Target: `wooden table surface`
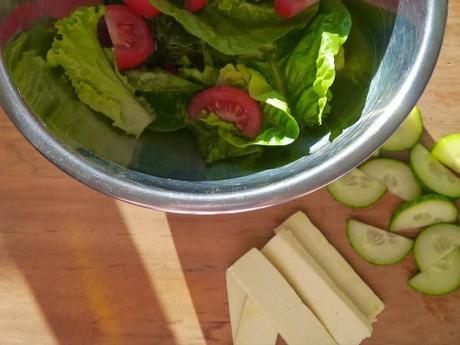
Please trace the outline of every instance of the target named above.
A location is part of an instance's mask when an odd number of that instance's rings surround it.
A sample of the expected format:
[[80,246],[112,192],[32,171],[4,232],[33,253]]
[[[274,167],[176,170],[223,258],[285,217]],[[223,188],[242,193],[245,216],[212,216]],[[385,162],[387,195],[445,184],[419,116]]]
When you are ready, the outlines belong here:
[[[220,345],[231,344],[224,275],[225,269],[252,246],[261,247],[272,235],[272,229],[289,215],[299,209],[306,211],[357,270],[385,301],[387,307],[376,325],[373,338],[366,341],[365,345],[441,345],[460,344],[460,291],[447,297],[431,298],[415,293],[406,288],[406,281],[416,271],[411,257],[398,265],[386,268],[374,267],[364,262],[350,249],[345,236],[345,220],[352,215],[378,226],[385,226],[392,211],[400,201],[389,194],[370,210],[351,210],[340,206],[323,190],[288,204],[248,214],[208,217],[194,217],[161,213],[126,204],[96,193],[65,175],[39,155],[0,111],[0,345],[119,345],[160,345]],[[460,130],[460,1],[452,0],[445,44],[438,67],[420,104],[424,111],[428,134],[436,139],[445,134]]]

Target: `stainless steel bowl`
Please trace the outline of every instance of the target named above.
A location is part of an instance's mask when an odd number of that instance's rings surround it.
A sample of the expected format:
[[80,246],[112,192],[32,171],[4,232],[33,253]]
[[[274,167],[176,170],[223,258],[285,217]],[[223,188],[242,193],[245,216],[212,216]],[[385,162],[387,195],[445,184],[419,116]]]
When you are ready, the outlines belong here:
[[[336,96],[329,125],[306,138],[302,139],[292,148],[274,150],[254,162],[249,159],[209,167],[202,162],[185,134],[172,142],[155,134],[147,133],[138,143],[117,134],[111,138],[110,145],[100,146],[90,138],[54,135],[45,122],[39,119],[27,108],[10,79],[3,62],[0,66],[0,101],[10,118],[26,138],[47,158],[64,171],[83,183],[105,194],[136,204],[165,211],[196,214],[231,213],[261,208],[285,202],[316,190],[341,176],[364,160],[380,147],[401,123],[419,99],[434,69],[441,46],[447,17],[447,0],[344,0],[353,16],[353,32],[345,49],[347,56],[346,68],[338,77],[334,92]],[[23,1],[2,0],[0,17],[4,17]],[[50,6],[43,6],[43,13]],[[246,173],[245,166],[251,166]]]

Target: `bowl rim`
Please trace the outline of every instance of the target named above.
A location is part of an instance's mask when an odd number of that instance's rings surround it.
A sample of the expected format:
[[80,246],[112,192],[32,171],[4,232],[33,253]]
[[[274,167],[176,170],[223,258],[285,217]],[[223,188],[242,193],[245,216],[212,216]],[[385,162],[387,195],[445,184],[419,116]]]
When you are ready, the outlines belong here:
[[298,198],[317,190],[339,178],[358,165],[377,150],[398,127],[416,104],[425,89],[437,63],[441,49],[447,20],[448,0],[428,0],[427,5],[427,28],[424,32],[421,48],[415,62],[397,96],[385,109],[388,114],[386,123],[372,129],[370,135],[360,137],[322,165],[273,183],[249,189],[223,193],[189,193],[154,187],[146,186],[124,176],[115,176],[109,167],[102,167],[74,152],[61,143],[48,132],[40,122],[27,108],[10,78],[2,58],[0,60],[0,103],[7,115],[21,133],[43,156],[70,176],[99,192],[130,203],[162,211],[177,213],[206,215],[244,212],[269,207]]

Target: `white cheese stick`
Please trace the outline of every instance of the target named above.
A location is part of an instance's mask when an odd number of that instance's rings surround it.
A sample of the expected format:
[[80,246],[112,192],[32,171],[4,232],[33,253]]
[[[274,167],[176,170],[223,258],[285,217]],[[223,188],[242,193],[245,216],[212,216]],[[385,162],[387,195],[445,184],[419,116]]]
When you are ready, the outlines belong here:
[[265,315],[271,322],[273,326],[286,342],[289,345],[338,345],[324,327],[307,306],[302,301],[283,277],[257,249],[252,249],[227,270],[228,272],[247,294],[247,298],[251,299],[254,303]]
[[231,324],[233,341],[235,343],[243,310],[246,303],[246,294],[243,290],[229,273],[227,270],[226,275],[226,280],[228,299],[229,312]]
[[359,276],[350,265],[342,256],[328,241],[321,232],[314,226],[306,215],[299,211],[288,219],[279,227],[274,232],[278,232],[284,229],[292,232],[295,237],[342,291],[343,291],[358,308],[371,322],[375,321],[377,316],[384,310],[384,304],[380,299],[364,281]]
[[234,345],[276,345],[278,333],[264,313],[261,311],[251,299],[247,298],[239,324],[237,336]]
[[339,345],[358,345],[372,334],[372,327],[370,321],[338,287],[297,240],[290,231],[282,230],[263,248],[262,252],[265,256],[285,278],[305,304],[311,309]]
[[226,277],[229,309],[232,332],[233,342],[236,345],[254,345],[254,340],[257,339],[258,345],[276,345],[278,333],[265,315],[251,300],[247,299],[246,294],[234,279],[231,274],[227,271]]

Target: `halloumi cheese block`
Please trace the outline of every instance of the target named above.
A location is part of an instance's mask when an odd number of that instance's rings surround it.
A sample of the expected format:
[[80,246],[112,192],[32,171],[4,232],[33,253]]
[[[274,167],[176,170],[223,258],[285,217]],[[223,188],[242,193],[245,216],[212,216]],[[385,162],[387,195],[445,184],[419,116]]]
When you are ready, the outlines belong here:
[[227,270],[226,276],[228,300],[233,342],[235,344],[242,345],[246,344],[253,345],[256,338],[260,345],[276,345],[278,333],[264,313],[260,309],[255,306],[254,302],[247,298],[245,291],[241,288]]
[[226,275],[226,281],[228,298],[229,312],[231,324],[233,341],[235,343],[241,318],[246,302],[246,293],[238,284],[234,279],[232,275],[231,276],[227,270]]
[[308,252],[336,284],[351,300],[371,322],[375,321],[377,316],[384,310],[384,304],[380,299],[364,281],[359,276],[350,265],[334,247],[329,243],[320,230],[316,228],[305,214],[299,211],[286,220],[283,224],[274,231],[279,232],[284,229],[290,231]]
[[266,316],[288,345],[335,345],[337,344],[324,327],[312,312],[302,301],[283,277],[269,261],[256,249],[252,249],[227,270],[228,272],[247,294],[247,298],[251,299],[255,304]]
[[239,324],[239,327],[234,345],[276,345],[278,333],[270,321],[266,316],[256,305],[251,299],[247,298]]
[[293,235],[290,231],[282,230],[263,248],[262,252],[265,256],[285,278],[305,304],[311,309],[339,345],[358,345],[372,334],[372,327],[369,320],[356,306],[337,286],[328,275],[316,262]]

